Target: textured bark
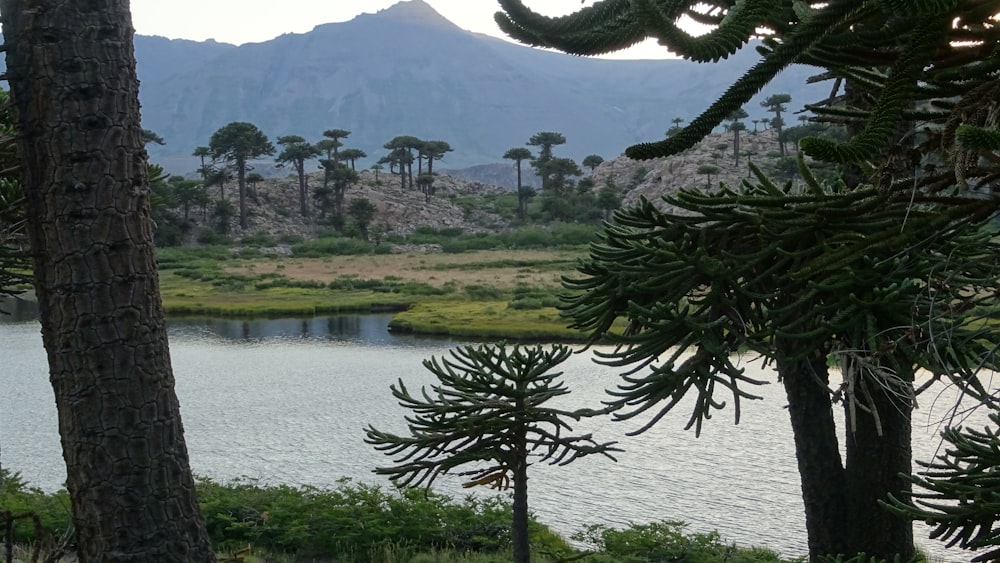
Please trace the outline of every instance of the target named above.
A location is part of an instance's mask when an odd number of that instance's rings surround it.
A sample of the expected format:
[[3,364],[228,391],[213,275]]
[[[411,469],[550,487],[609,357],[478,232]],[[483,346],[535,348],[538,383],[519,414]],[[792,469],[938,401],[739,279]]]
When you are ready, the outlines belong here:
[[514,430],[518,436],[518,452],[516,456],[516,466],[514,470],[514,489],[512,505],[512,531],[511,535],[513,547],[513,563],[530,563],[530,549],[528,527],[527,454],[526,430],[523,426]]
[[911,474],[911,424],[912,402],[909,397],[912,389],[886,389],[879,384],[869,381],[868,385],[881,427],[881,435],[875,418],[868,413],[858,412],[852,427],[850,412],[847,413],[846,471],[848,487],[849,544],[853,550],[890,561],[899,553],[901,561],[908,561],[914,556],[913,529],[911,521],[891,513],[879,505],[879,501],[886,501],[890,491],[898,498],[907,498],[911,487],[899,474]]
[[154,257],[146,158],[141,132],[130,14],[128,0],[90,0],[83,2],[44,0],[0,0],[11,94],[18,114],[23,181],[28,198],[29,228],[43,337],[55,396],[80,561],[210,561],[214,558],[196,500],[174,387]]
[[[810,560],[815,561],[821,555],[847,553],[847,507],[845,495],[845,474],[840,454],[830,394],[828,389],[829,375],[825,354],[819,352],[811,360],[779,361],[778,368],[788,400],[805,511]],[[783,345],[779,338],[779,351]]]

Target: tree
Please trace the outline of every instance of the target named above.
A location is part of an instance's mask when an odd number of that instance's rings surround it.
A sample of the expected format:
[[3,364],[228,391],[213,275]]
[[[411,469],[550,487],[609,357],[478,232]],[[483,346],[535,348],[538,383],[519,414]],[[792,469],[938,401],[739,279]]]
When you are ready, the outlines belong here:
[[240,227],[244,230],[248,229],[246,198],[246,176],[248,160],[275,153],[274,147],[264,134],[253,124],[246,122],[232,122],[213,133],[209,143],[214,158],[233,163],[236,169],[239,191],[239,211]]
[[383,146],[396,154],[396,159],[401,168],[401,173],[402,179],[408,180],[409,189],[414,189],[414,177],[412,167],[413,162],[416,158],[413,151],[418,150],[424,143],[419,138],[409,135],[401,135],[395,137]]
[[421,150],[427,160],[427,174],[433,174],[433,162],[442,159],[447,152],[454,151],[448,142],[437,140],[432,140],[423,142]]
[[401,190],[407,190],[407,175],[406,173],[408,164],[412,165],[412,156],[408,150],[402,146],[396,147],[391,147],[391,143],[388,143],[384,146],[391,151],[378,162],[390,165],[390,173],[396,173],[395,171],[398,167],[398,173],[400,177],[400,184]]
[[[643,159],[673,155],[690,148],[792,63],[820,66],[835,83],[830,100],[807,107],[821,118],[848,124],[853,135],[844,143],[822,138],[804,138],[799,147],[811,158],[838,164],[860,163],[859,170],[842,194],[807,178],[809,197],[832,197],[825,203],[813,202],[816,217],[830,218],[846,205],[856,228],[867,220],[878,233],[819,258],[800,271],[815,275],[854,259],[880,265],[891,256],[933,260],[958,225],[975,230],[1000,206],[994,182],[997,167],[979,156],[1000,138],[982,96],[995,90],[995,77],[979,63],[997,48],[993,7],[970,0],[908,4],[890,16],[876,0],[842,3],[807,2],[793,11],[784,3],[741,3],[740,11],[714,1],[711,13],[683,0],[665,0],[656,7],[671,20],[652,18],[646,4],[612,0],[561,18],[543,19],[516,0],[500,0],[499,26],[516,39],[577,54],[593,54],[626,47],[650,36],[689,59],[708,62],[728,56],[764,28],[770,29],[760,60],[688,126],[665,140],[628,147],[626,156]],[[939,347],[939,340],[902,335],[883,323],[890,315],[860,316],[842,301],[845,296],[889,292],[889,287],[926,287],[917,272],[908,278],[901,270],[886,271],[878,281],[862,263],[855,271],[870,279],[866,288],[842,289],[821,296],[804,286],[804,278],[769,281],[782,287],[773,305],[786,316],[769,319],[775,348],[769,351],[788,394],[805,505],[811,558],[824,554],[865,552],[878,558],[907,560],[913,554],[911,525],[878,505],[889,493],[907,497],[908,486],[898,475],[909,473],[909,430],[915,366],[934,365],[934,373],[963,385],[975,385],[974,370],[995,363],[995,356],[962,338],[962,351],[948,357],[916,352],[920,345]],[[840,458],[826,373],[826,352],[853,350],[859,368],[844,400],[849,416],[847,456]],[[936,316],[918,294],[908,293],[893,303],[907,313],[904,324],[928,336],[937,322],[965,326],[958,308]],[[690,200],[726,223],[745,211],[723,192]],[[713,31],[697,39],[678,32],[675,19],[689,16],[714,26]],[[808,221],[787,235],[825,246],[823,228]],[[765,205],[796,205],[794,196],[760,178],[761,186],[779,199]],[[706,272],[749,271],[750,264],[726,264],[706,259]],[[700,367],[672,380],[704,384],[712,372]],[[842,341],[821,328],[833,314],[845,324]],[[964,280],[965,261],[936,265]],[[820,315],[815,306],[824,298],[845,308]],[[637,303],[624,316],[659,309],[660,304]],[[957,195],[973,185],[991,197],[978,199]],[[602,297],[620,305],[628,289],[611,284],[619,292]],[[650,227],[659,219],[646,212],[634,217]],[[801,255],[779,257],[765,252],[776,263],[802,259]],[[756,261],[755,247],[734,250]],[[659,288],[660,294],[683,298],[685,293]],[[866,200],[874,186],[886,199]],[[839,105],[841,87],[849,97],[849,107]],[[923,123],[918,135],[911,135],[914,117]],[[818,332],[806,339],[801,337],[807,326]],[[733,207],[710,207],[714,198]],[[867,340],[859,335],[862,330],[875,330]],[[641,228],[629,239],[649,236]],[[633,331],[648,325],[635,318]],[[726,353],[707,349],[705,358]],[[932,102],[953,95],[946,105]],[[646,319],[664,327],[664,319]],[[911,212],[919,209],[918,226]],[[830,283],[821,277],[808,283]],[[649,277],[650,271],[628,274]],[[750,321],[734,320],[738,328]]]
[[376,185],[380,185],[379,172],[385,169],[381,161],[373,164],[368,168],[374,172],[374,179]]
[[791,103],[791,96],[788,94],[775,94],[770,96],[759,104],[763,107],[774,113],[774,118],[770,119],[771,127],[776,130],[779,142],[779,150],[781,155],[785,156],[786,152],[785,145],[781,137],[784,121],[782,117],[782,112],[787,111],[786,104]]
[[533,135],[526,144],[539,147],[539,153],[532,163],[535,168],[538,175],[541,179],[541,188],[543,192],[549,189],[549,180],[550,172],[548,166],[549,162],[553,157],[552,147],[557,145],[566,144],[566,138],[561,133],[548,131],[543,131]]
[[672,126],[668,128],[665,134],[668,138],[683,130],[680,124],[686,120],[676,117],[671,120]]
[[431,197],[434,193],[434,187],[433,185],[436,179],[435,175],[428,173],[422,173],[424,174],[419,174],[416,180],[420,190],[425,196],[425,201],[429,202]]
[[620,207],[622,203],[622,196],[621,192],[609,177],[607,182],[598,192],[596,203],[604,213],[603,218],[607,221],[611,216],[612,212]]
[[171,367],[152,240],[146,155],[142,137],[130,15],[127,2],[97,0],[88,3],[4,0],[0,3],[11,97],[16,108],[23,181],[30,220],[27,226],[34,258],[33,275],[58,415],[79,560],[83,561],[215,561],[195,494]]
[[256,172],[252,172],[247,174],[246,179],[248,186],[248,190],[252,197],[256,198],[257,194],[257,187],[259,183],[265,180],[264,176]]
[[571,187],[569,179],[570,175],[574,177],[581,176],[583,173],[578,164],[573,159],[561,158],[551,158],[546,165],[547,170],[550,175],[549,189],[552,196],[558,196],[564,194],[567,189]]
[[277,141],[283,148],[277,157],[278,164],[291,164],[294,168],[298,177],[299,191],[300,213],[303,217],[308,216],[308,188],[304,162],[320,154],[320,150],[315,146],[307,142],[303,137],[295,135],[280,136]]
[[342,214],[342,210],[343,200],[346,193],[347,189],[358,181],[359,175],[353,170],[349,168],[344,164],[338,163],[335,170],[332,173],[334,202],[338,214]]
[[196,204],[203,200],[206,190],[204,185],[199,180],[187,180],[178,177],[171,177],[172,181],[176,179],[172,184],[174,189],[174,196],[178,205],[182,207],[184,221],[188,221],[190,209],[191,205]]
[[415,412],[417,416],[407,417],[410,436],[401,436],[380,431],[371,426],[366,431],[366,441],[387,455],[394,456],[395,466],[377,468],[376,473],[390,476],[396,484],[430,488],[437,477],[468,464],[476,466],[456,474],[469,478],[465,486],[489,486],[500,489],[514,488],[512,529],[513,559],[516,563],[529,563],[527,473],[530,458],[563,466],[583,456],[599,453],[612,459],[613,443],[596,443],[590,435],[567,436],[563,433],[573,431],[566,419],[579,420],[595,413],[582,410],[571,411],[544,406],[549,400],[570,393],[559,379],[561,372],[550,372],[573,353],[568,347],[558,345],[551,348],[514,346],[513,351],[502,345],[464,346],[451,351],[451,358],[426,360],[423,365],[436,376],[439,383],[414,398],[401,380],[390,388],[400,405]]
[[522,170],[521,163],[526,160],[530,160],[533,156],[529,149],[521,147],[517,147],[507,150],[502,157],[506,159],[514,160],[517,173],[518,216],[522,219],[526,218],[528,196],[522,182]]
[[990,550],[974,558],[973,562],[997,561],[1000,557],[1000,538],[995,531],[1000,518],[1000,511],[995,504],[1000,488],[997,478],[997,469],[1000,465],[1000,440],[997,430],[1000,425],[1000,413],[994,412],[988,416],[993,427],[977,430],[972,428],[950,427],[941,432],[943,439],[949,446],[942,448],[943,453],[934,462],[920,462],[927,469],[919,476],[911,476],[909,480],[924,490],[914,493],[911,499],[891,497],[891,510],[903,517],[923,521],[935,527],[930,537],[948,542],[949,547],[956,545],[963,549],[976,550],[985,548]]
[[348,214],[353,218],[359,229],[362,235],[363,240],[368,241],[368,227],[376,214],[377,209],[373,203],[366,198],[356,198],[351,201],[348,210]]
[[350,163],[351,171],[356,171],[356,161],[367,157],[367,154],[362,150],[354,148],[349,148],[340,152],[340,159]]
[[582,162],[583,166],[584,166],[590,169],[591,173],[593,173],[597,166],[604,162],[604,159],[598,155],[593,154],[585,157]]
[[742,119],[749,117],[746,111],[740,108],[730,113],[726,118],[729,122],[726,126],[727,130],[733,133],[733,158],[738,165],[740,150],[740,132],[747,129]]
[[717,166],[704,164],[703,165],[699,165],[696,172],[700,175],[704,175],[707,177],[706,182],[706,188],[711,187],[711,181],[712,175],[717,174],[720,170]]
[[11,103],[7,92],[0,90],[0,297],[19,294],[30,282],[30,277],[24,273],[30,270],[30,255],[28,250],[25,230],[26,224],[26,216],[24,192],[19,179],[19,160],[16,141],[17,137]]

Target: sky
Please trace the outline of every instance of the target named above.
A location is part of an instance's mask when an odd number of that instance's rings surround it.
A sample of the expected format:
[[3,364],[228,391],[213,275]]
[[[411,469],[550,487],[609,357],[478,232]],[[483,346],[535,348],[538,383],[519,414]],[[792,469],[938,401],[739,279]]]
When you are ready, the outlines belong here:
[[[270,0],[131,0],[133,24],[138,34],[203,41],[208,39],[235,44],[267,41],[285,33],[306,33],[321,24],[347,21],[362,13],[373,13],[395,4],[398,0],[284,0],[277,2]],[[496,0],[425,0],[434,9],[461,28],[506,39],[494,23],[493,14],[500,8]],[[549,16],[563,15],[579,9],[585,4],[579,0],[528,0],[524,3],[534,10]],[[613,54],[606,58],[669,58],[669,53],[651,41],[629,50]]]

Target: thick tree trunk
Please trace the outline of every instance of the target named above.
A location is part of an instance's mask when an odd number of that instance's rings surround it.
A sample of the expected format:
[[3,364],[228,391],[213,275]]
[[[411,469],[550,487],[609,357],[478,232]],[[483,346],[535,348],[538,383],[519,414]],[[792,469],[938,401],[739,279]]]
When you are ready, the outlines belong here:
[[[829,374],[825,354],[818,352],[811,359],[798,361],[778,360],[778,370],[787,395],[805,510],[810,560],[815,561],[821,555],[846,553],[847,549],[847,500],[845,496],[845,474],[841,459],[829,388]],[[778,339],[779,358],[789,356],[785,343]]]
[[853,421],[849,409],[846,415],[847,427],[846,462],[848,514],[852,516],[848,523],[848,543],[854,551],[890,561],[899,553],[902,561],[909,561],[914,554],[912,523],[907,519],[894,515],[879,505],[879,501],[886,501],[890,491],[898,498],[907,498],[911,487],[899,474],[911,474],[911,438],[912,384],[904,383],[904,388],[886,388],[880,383],[869,379],[866,384],[879,420],[868,413],[857,411]]
[[190,562],[215,560],[195,496],[171,369],[152,242],[146,155],[142,140],[128,0],[57,1],[51,0],[0,0],[9,82],[18,117],[23,179],[28,198],[36,290],[56,403],[80,561]]

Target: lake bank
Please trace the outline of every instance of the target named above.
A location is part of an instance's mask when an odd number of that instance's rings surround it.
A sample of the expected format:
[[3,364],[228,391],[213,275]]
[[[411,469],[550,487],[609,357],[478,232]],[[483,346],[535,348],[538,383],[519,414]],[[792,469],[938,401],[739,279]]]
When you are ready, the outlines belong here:
[[583,341],[584,333],[568,329],[557,308],[562,277],[572,273],[583,249],[527,250],[523,251],[481,250],[456,254],[436,253],[330,256],[320,258],[256,257],[248,258],[234,256],[230,250],[191,249],[166,251],[160,259],[161,296],[168,317],[199,316],[261,318],[280,316],[306,316],[349,313],[394,313],[390,329],[402,333],[489,339]]

